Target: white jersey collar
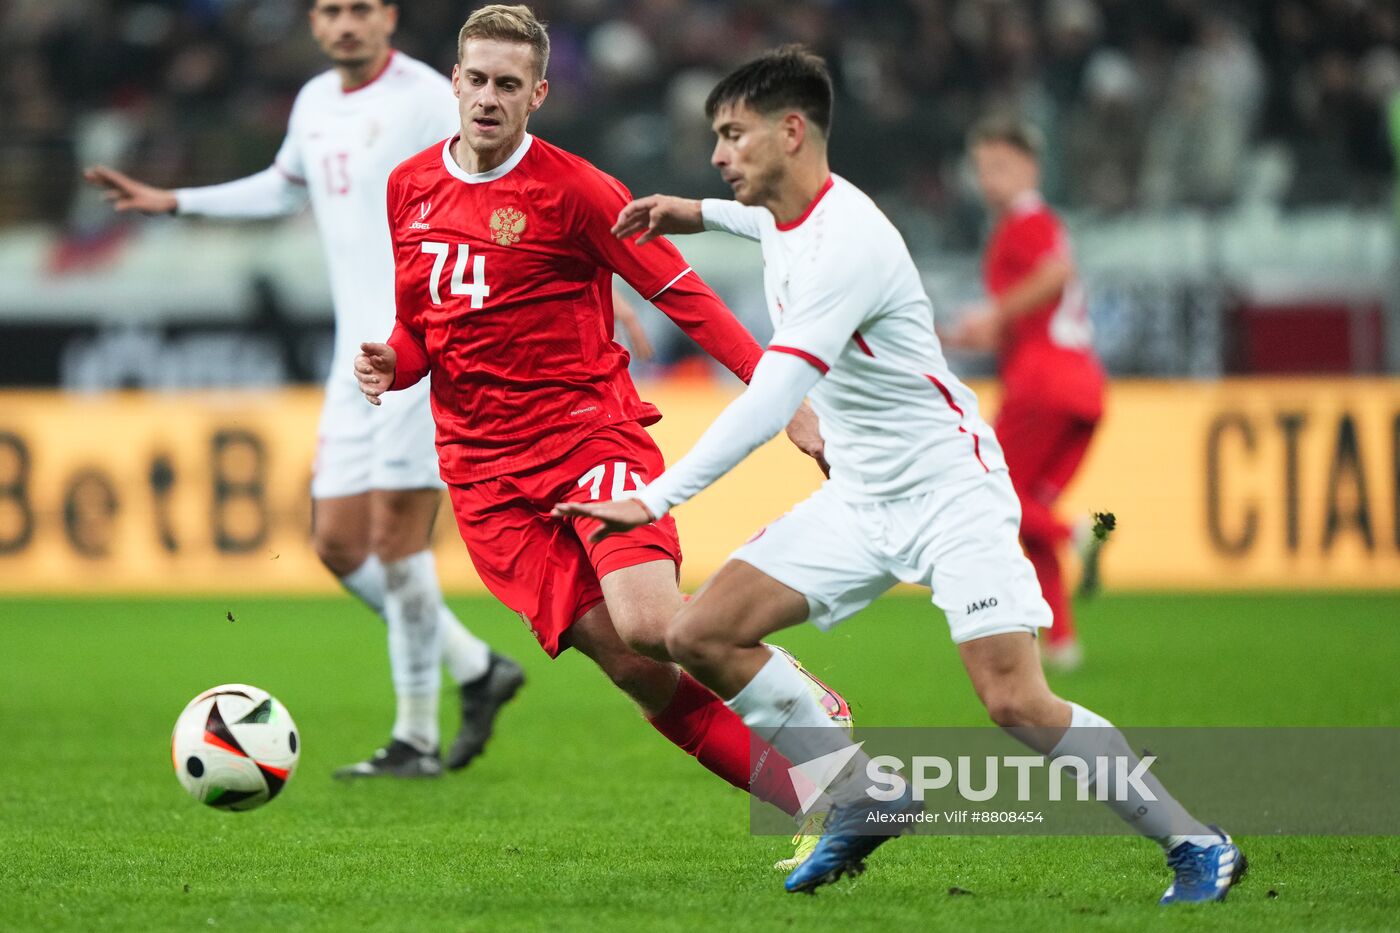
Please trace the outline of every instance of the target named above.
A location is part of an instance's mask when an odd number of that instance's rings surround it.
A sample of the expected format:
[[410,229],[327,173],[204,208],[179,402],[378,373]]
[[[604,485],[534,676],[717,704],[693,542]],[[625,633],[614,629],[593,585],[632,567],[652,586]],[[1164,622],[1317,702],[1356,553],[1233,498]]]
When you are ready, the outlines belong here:
[[460,138],[460,134],[455,135],[447,140],[443,146],[442,157],[445,168],[454,177],[469,184],[479,184],[494,181],[506,175],[520,163],[531,147],[534,137],[526,132],[522,141],[515,151],[499,166],[481,173],[468,173],[457,163],[452,154],[452,146]]

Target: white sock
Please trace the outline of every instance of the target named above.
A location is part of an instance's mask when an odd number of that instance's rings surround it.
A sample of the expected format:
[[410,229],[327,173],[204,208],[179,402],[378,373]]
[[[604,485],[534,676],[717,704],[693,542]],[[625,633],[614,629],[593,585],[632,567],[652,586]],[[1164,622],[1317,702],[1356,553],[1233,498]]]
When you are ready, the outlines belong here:
[[383,619],[385,604],[385,572],[382,564],[376,555],[370,555],[357,569],[339,579],[342,585]]
[[441,629],[443,661],[453,681],[460,685],[476,680],[486,673],[490,663],[490,650],[487,644],[472,634],[449,608],[444,604],[439,607],[439,625]]
[[439,741],[437,712],[442,654],[442,626],[438,623],[442,599],[431,554],[424,551],[385,565],[385,614],[388,630],[388,649],[398,708],[393,736],[428,751],[437,748]]
[[[770,658],[750,682],[726,703],[756,735],[765,740],[796,765],[848,748],[853,744],[846,729],[832,722],[827,712],[811,693],[807,682],[791,663],[777,652],[770,651]],[[858,751],[837,776],[827,783],[827,795],[839,802],[848,803],[865,799],[867,755]]]
[[426,754],[430,754],[438,750],[438,730],[437,721],[439,694],[435,691],[425,695],[397,693],[396,715],[391,737],[409,744]]
[[[1218,842],[1220,837],[1188,813],[1166,790],[1150,769],[1140,780],[1156,800],[1148,800],[1115,766],[1104,770],[1106,789],[1097,787],[1094,773],[1088,776],[1087,785],[1096,790],[1094,798],[1100,800],[1143,835],[1154,840],[1168,850],[1184,840],[1206,845]],[[1051,759],[1063,755],[1074,756],[1092,764],[1101,755],[1111,760],[1124,755],[1129,774],[1139,761],[1120,731],[1104,718],[1072,702],[1071,725],[1050,754]]]
[[[439,609],[439,621],[442,628],[442,652],[444,665],[455,684],[463,684],[477,679],[486,673],[490,660],[490,647],[471,633],[444,602]],[[360,567],[340,579],[341,584],[382,618],[384,617],[386,584],[384,567],[376,555],[371,555]],[[435,560],[430,551],[424,551],[432,565],[435,574]]]

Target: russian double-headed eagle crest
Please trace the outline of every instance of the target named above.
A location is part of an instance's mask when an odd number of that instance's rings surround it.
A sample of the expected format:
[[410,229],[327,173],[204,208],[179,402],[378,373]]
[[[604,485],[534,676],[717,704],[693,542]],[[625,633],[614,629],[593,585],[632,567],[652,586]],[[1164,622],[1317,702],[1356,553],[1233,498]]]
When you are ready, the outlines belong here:
[[526,218],[523,212],[514,208],[497,208],[491,215],[490,226],[494,242],[501,246],[510,246],[519,241],[526,226]]

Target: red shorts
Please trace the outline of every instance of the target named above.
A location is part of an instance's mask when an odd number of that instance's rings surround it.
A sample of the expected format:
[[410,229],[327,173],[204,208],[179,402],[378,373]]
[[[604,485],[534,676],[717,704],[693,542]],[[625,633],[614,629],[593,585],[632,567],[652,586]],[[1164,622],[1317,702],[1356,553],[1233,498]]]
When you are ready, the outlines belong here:
[[1091,353],[1038,342],[1025,342],[1014,348],[1001,362],[1000,370],[1003,387],[1003,407],[1025,407],[1081,421],[1098,422],[1104,410],[1105,377],[1101,364]]
[[604,598],[599,580],[613,571],[657,560],[671,560],[680,568],[681,552],[675,523],[671,517],[591,544],[587,537],[599,524],[593,519],[556,520],[548,514],[557,502],[607,500],[648,483],[664,471],[664,458],[652,439],[640,425],[630,422],[605,426],[585,437],[560,460],[521,472],[448,488],[458,527],[476,570],[487,587],[500,601],[522,617],[551,658],[568,646],[564,637],[570,626]]

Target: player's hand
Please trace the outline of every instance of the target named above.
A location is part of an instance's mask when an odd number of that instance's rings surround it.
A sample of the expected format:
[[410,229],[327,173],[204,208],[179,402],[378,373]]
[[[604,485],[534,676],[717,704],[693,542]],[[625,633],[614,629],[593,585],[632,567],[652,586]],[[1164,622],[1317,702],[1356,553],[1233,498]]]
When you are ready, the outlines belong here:
[[365,342],[361,344],[361,353],[357,355],[354,361],[355,374],[361,391],[371,404],[378,405],[382,403],[380,396],[390,388],[395,374],[396,366],[396,350],[384,343]]
[[703,232],[704,227],[700,200],[656,194],[634,200],[622,208],[611,232],[620,239],[626,239],[641,233],[636,242],[639,246],[666,234],[686,234]]
[[636,357],[644,361],[650,361],[654,355],[654,350],[635,310],[618,289],[614,287],[613,296],[614,316],[626,332],[632,353]]
[[952,329],[940,335],[944,343],[951,348],[979,352],[993,352],[1000,347],[1003,331],[1003,319],[991,303],[981,303],[964,309]]
[[585,517],[595,519],[603,524],[589,536],[589,541],[595,543],[611,535],[626,532],[655,521],[654,517],[643,503],[635,499],[619,499],[599,502],[563,502],[556,504],[551,513],[552,517],[559,519],[575,517]]
[[173,191],[158,188],[138,181],[114,169],[99,165],[86,169],[83,176],[87,182],[103,190],[103,197],[120,212],[135,210],[147,214],[161,214],[174,213],[179,204]]
[[788,437],[797,448],[815,460],[825,475],[829,478],[830,468],[824,456],[824,440],[821,435],[819,419],[809,403],[805,399],[786,429]]

